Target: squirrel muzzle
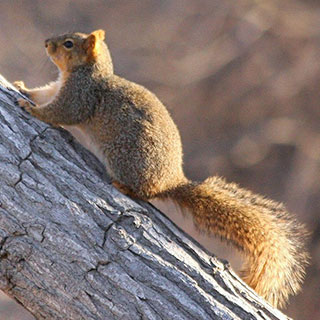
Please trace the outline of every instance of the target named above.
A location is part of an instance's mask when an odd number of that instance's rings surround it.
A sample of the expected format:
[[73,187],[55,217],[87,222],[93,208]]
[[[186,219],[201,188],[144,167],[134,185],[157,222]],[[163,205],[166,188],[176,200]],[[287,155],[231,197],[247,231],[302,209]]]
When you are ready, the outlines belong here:
[[48,57],[49,56],[55,53],[57,48],[56,44],[53,41],[49,39],[45,40],[45,46]]

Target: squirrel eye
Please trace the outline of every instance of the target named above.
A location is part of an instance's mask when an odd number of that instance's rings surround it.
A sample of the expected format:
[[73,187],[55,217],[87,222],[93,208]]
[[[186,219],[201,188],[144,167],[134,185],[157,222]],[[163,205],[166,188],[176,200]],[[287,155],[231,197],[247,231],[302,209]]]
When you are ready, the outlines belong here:
[[64,47],[68,48],[68,49],[73,47],[73,42],[69,40],[68,40],[64,42],[63,45]]

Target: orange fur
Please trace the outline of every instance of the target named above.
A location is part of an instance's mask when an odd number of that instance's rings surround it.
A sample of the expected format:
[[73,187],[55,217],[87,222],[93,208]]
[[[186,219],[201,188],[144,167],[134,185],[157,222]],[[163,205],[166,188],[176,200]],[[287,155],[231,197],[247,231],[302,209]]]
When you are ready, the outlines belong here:
[[27,93],[39,106],[31,107],[26,100],[18,102],[29,112],[40,120],[66,128],[102,161],[113,180],[113,185],[121,191],[131,196],[145,200],[156,198],[172,198],[179,206],[188,210],[192,215],[199,230],[222,237],[244,252],[247,258],[243,273],[243,279],[262,296],[275,306],[283,306],[290,295],[298,292],[303,278],[308,257],[304,247],[306,232],[303,226],[288,213],[282,205],[245,190],[216,177],[209,178],[202,183],[192,182],[185,177],[182,166],[182,148],[179,132],[167,110],[157,97],[144,87],[114,75],[111,57],[104,40],[104,30],[97,30],[88,35],[80,33],[67,34],[46,40],[47,53],[60,70],[60,77],[57,82],[32,90],[25,88],[23,84],[17,83],[21,91]]

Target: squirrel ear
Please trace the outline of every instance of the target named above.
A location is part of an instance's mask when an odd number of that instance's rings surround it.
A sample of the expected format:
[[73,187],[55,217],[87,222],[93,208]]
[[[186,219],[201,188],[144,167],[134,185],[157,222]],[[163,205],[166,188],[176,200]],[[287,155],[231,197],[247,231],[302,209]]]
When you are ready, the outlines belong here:
[[96,43],[96,39],[95,35],[90,34],[86,39],[84,42],[84,48],[87,50],[92,49],[90,50],[94,49]]
[[97,40],[103,41],[105,38],[105,31],[101,29],[94,31],[89,35],[93,35],[95,36]]
[[89,34],[84,43],[84,47],[87,53],[88,59],[89,60],[93,60],[97,57],[99,50],[100,45],[99,42],[104,40],[105,34],[104,30],[101,29],[99,30],[94,31],[90,34]]
[[84,43],[84,47],[88,52],[89,50],[94,51],[98,46],[98,42],[104,40],[105,34],[104,30],[100,29],[95,31],[94,31],[90,34],[89,34]]

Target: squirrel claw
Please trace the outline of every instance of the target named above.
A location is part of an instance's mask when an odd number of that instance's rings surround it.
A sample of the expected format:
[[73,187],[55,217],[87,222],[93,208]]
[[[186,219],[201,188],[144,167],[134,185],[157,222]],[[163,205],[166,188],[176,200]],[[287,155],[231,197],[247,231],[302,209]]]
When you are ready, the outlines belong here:
[[19,90],[26,90],[26,89],[25,85],[23,81],[14,81],[13,84],[13,86],[17,88]]
[[18,105],[26,111],[31,114],[32,114],[32,111],[33,107],[30,102],[22,98],[20,98],[16,101],[18,101]]
[[13,84],[14,87],[19,90],[19,92],[23,94],[28,97],[29,97],[28,90],[25,85],[23,81],[14,81]]

